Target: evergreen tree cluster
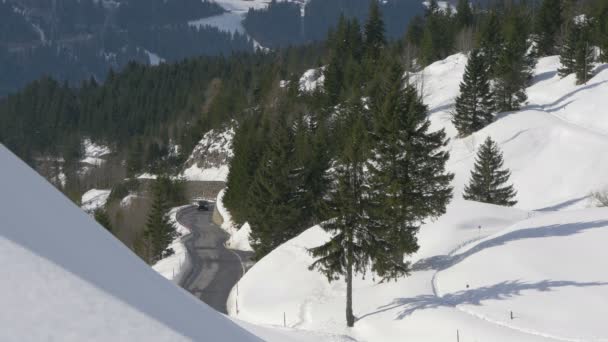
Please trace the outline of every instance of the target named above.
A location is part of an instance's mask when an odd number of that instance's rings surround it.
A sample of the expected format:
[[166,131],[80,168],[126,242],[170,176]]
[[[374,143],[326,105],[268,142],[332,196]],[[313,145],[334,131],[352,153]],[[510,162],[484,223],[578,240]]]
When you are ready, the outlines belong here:
[[152,185],[152,206],[147,219],[146,226],[139,244],[138,252],[142,255],[149,264],[153,264],[160,260],[169,256],[175,252],[169,247],[178,234],[175,227],[170,221],[168,214],[169,210],[176,202],[176,197],[183,196],[183,190],[181,184],[175,182],[166,176],[159,176]]
[[588,19],[579,17],[578,19],[572,19],[568,24],[566,32],[566,36],[561,49],[560,58],[561,67],[559,71],[560,76],[564,77],[571,74],[575,74],[578,84],[586,83],[592,76],[595,58],[592,36],[593,23]]
[[[255,10],[251,8],[243,23],[249,34],[264,46],[272,48],[308,42],[321,41],[325,39],[328,31],[336,26],[339,18],[343,17],[347,20],[357,19],[360,23],[369,16],[370,0],[309,0],[303,9],[300,4],[272,0],[267,8]],[[423,3],[402,0],[382,2],[379,8],[383,15],[385,21],[387,38],[392,39],[401,38],[406,28],[407,22],[417,14],[423,13]]]
[[[83,135],[97,141],[106,142],[119,158],[127,159],[127,167],[130,175],[145,171],[174,172],[206,131],[220,126],[244,113],[246,109],[272,98],[271,94],[278,88],[279,80],[288,73],[301,74],[306,66],[313,64],[319,54],[317,46],[310,46],[273,53],[249,55],[240,54],[229,57],[206,57],[184,61],[177,64],[164,64],[154,67],[131,63],[120,73],[110,71],[104,84],[100,84],[94,79],[83,82],[78,89],[47,77],[31,83],[20,92],[0,100],[0,141],[34,167],[36,158],[47,156],[63,157],[66,161],[78,162]],[[172,156],[169,152],[172,145],[180,145],[183,154]]]
[[219,56],[242,52],[252,52],[254,48],[253,42],[243,34],[226,32],[207,26],[197,28],[186,24],[191,20],[200,19],[222,13],[223,9],[216,2],[193,0],[172,1],[156,0],[126,0],[117,5],[108,4],[95,0],[67,0],[57,1],[35,0],[27,1],[7,0],[0,3],[0,98],[23,87],[28,83],[45,75],[49,75],[62,81],[66,80],[73,85],[92,77],[102,82],[109,69],[120,69],[132,61],[150,64],[149,53],[154,53],[169,62],[200,55]]
[[327,243],[310,251],[317,261],[310,267],[322,271],[332,281],[344,276],[347,283],[346,324],[354,326],[352,284],[354,274],[371,270],[383,279],[393,279],[408,274],[410,265],[402,257],[418,250],[416,233],[425,220],[443,214],[452,194],[451,181],[453,176],[445,170],[447,141],[444,131],[430,132],[427,109],[413,85],[409,84],[394,47],[387,44],[384,23],[378,3],[373,1],[369,10],[370,16],[364,25],[342,16],[336,29],[331,31],[327,45],[324,89],[311,94],[285,89],[283,100],[271,107],[259,108],[241,123],[234,144],[234,153],[224,201],[238,222],[251,224],[251,241],[258,259],[314,224],[319,224],[333,236]]

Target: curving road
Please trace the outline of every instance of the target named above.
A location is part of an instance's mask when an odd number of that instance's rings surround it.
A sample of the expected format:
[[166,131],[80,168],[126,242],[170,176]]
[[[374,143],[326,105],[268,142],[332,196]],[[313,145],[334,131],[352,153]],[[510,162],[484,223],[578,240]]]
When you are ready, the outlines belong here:
[[181,286],[198,298],[221,313],[227,314],[226,302],[232,288],[242,276],[245,270],[243,262],[248,261],[251,257],[251,253],[226,249],[224,245],[230,235],[211,221],[213,207],[208,211],[199,211],[194,207],[190,207],[179,212],[177,216],[179,223],[190,229],[192,233],[185,242],[191,261],[192,266],[189,273],[183,277]]

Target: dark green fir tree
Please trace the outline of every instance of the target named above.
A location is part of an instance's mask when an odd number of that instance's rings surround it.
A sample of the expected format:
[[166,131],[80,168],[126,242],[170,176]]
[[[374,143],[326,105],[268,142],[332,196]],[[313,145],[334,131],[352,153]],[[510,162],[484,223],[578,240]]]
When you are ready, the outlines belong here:
[[564,77],[574,73],[578,84],[585,84],[593,75],[594,54],[592,36],[592,28],[591,24],[588,20],[580,19],[577,21],[572,21],[568,26],[565,40],[561,48],[560,59],[561,66],[558,71],[560,76]]
[[366,200],[368,192],[365,183],[366,178],[365,165],[369,151],[367,141],[367,130],[362,118],[363,105],[358,101],[348,104],[339,112],[341,124],[349,129],[344,132],[343,149],[335,160],[332,166],[332,185],[326,198],[327,217],[331,218],[322,224],[322,228],[332,234],[333,238],[326,243],[318,247],[310,249],[311,255],[316,259],[309,269],[317,269],[325,275],[329,281],[339,280],[341,275],[345,277],[347,287],[346,310],[346,322],[349,327],[354,326],[355,320],[353,312],[353,294],[352,287],[354,274],[365,271],[370,261],[375,255],[376,243],[386,243],[378,239],[372,240],[364,218],[367,213],[368,206]]
[[109,232],[113,233],[113,228],[108,214],[105,208],[99,208],[95,210],[94,215],[94,219]]
[[461,28],[472,27],[474,18],[469,0],[458,0],[456,14],[456,19],[457,25]]
[[152,195],[153,199],[152,206],[148,215],[144,237],[146,246],[148,263],[152,264],[174,253],[170,246],[177,235],[176,229],[169,219],[168,212],[167,196],[162,189],[166,188],[162,185],[171,180],[166,176],[159,176],[152,185]]
[[444,130],[431,132],[427,108],[423,103],[415,88],[403,78],[404,72],[398,63],[394,63],[391,68],[383,96],[384,100],[379,113],[375,117],[374,129],[370,140],[371,148],[370,159],[367,165],[368,172],[369,206],[368,221],[366,225],[371,242],[366,248],[372,257],[372,270],[383,279],[394,279],[408,274],[411,265],[403,261],[403,256],[416,252],[418,248],[416,237],[420,225],[428,219],[437,217],[445,213],[445,209],[452,197],[452,189],[450,185],[453,175],[445,171],[445,165],[450,156],[446,150],[447,140]]
[[456,100],[455,111],[452,121],[462,138],[482,129],[493,121],[494,102],[489,79],[489,68],[486,63],[486,59],[481,50],[476,49],[471,52],[460,87],[460,94]]
[[479,150],[469,184],[465,188],[463,197],[464,199],[504,206],[513,206],[518,203],[515,199],[517,193],[512,185],[508,185],[510,175],[510,171],[504,168],[504,163],[502,153],[495,142],[489,136]]
[[301,208],[297,208],[296,201],[297,184],[292,179],[294,164],[294,134],[283,116],[279,115],[272,133],[271,142],[262,157],[251,186],[249,195],[250,205],[248,212],[248,221],[251,226],[250,242],[255,252],[255,258],[259,259],[283,243],[299,234],[303,223],[301,219]]
[[490,68],[491,75],[494,76],[495,68],[498,62],[499,57],[502,52],[504,41],[503,34],[501,28],[501,23],[498,15],[495,11],[491,11],[485,20],[482,27],[480,35],[480,46],[487,60],[487,64]]
[[514,111],[519,110],[527,100],[526,90],[532,78],[533,70],[536,64],[536,60],[530,52],[530,45],[528,39],[528,17],[522,13],[514,13],[507,18],[504,30],[505,32],[505,38],[504,45],[500,52],[494,71],[494,91],[496,109],[500,112]]
[[368,59],[377,60],[377,59],[386,43],[385,32],[385,27],[381,12],[380,11],[380,6],[377,0],[372,0],[370,4],[369,16],[364,28],[364,40],[366,55]]
[[576,58],[576,48],[577,42],[579,38],[579,29],[577,25],[572,20],[567,26],[566,34],[560,50],[560,62],[561,66],[558,70],[559,75],[563,77],[567,76],[575,72]]
[[555,55],[557,51],[558,41],[562,25],[562,0],[543,0],[539,9],[536,15],[535,22],[536,45],[538,56],[548,56]]
[[575,46],[575,72],[577,80],[577,84],[585,84],[593,77],[594,59],[594,49],[593,42],[591,39],[591,23],[585,21],[580,24],[580,34]]

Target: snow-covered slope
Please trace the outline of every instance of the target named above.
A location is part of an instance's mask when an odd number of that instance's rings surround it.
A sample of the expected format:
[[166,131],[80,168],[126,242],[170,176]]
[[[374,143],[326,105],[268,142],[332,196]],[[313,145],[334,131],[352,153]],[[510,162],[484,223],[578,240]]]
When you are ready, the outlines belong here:
[[608,121],[603,110],[608,104],[608,100],[604,95],[608,90],[608,71],[605,64],[597,68],[597,75],[586,85],[576,86],[574,75],[561,79],[557,74],[560,59],[553,57],[540,59],[536,71],[533,85],[528,89],[529,103],[520,112],[500,114],[495,123],[465,139],[456,139],[456,131],[450,121],[454,100],[458,94],[458,87],[466,62],[465,55],[456,55],[430,66],[424,71],[424,100],[430,106],[432,124],[436,128],[445,128],[452,139],[449,169],[456,174],[455,193],[459,197],[468,179],[478,146],[489,136],[498,142],[505,155],[505,165],[513,171],[512,180],[518,191],[519,207],[530,209],[581,207],[588,205],[586,199],[591,192],[605,188],[608,183],[608,178],[602,176],[608,173],[608,159],[598,157],[608,148]]
[[196,181],[226,181],[228,174],[228,164],[233,154],[232,149],[232,142],[234,135],[234,127],[231,126],[221,130],[213,130],[206,133],[200,142],[196,146],[186,162],[184,166],[184,171],[179,175],[187,180]]
[[164,279],[139,259],[111,235],[5,148],[0,145],[0,189],[0,267],[5,274],[0,284],[0,341],[258,341],[258,338],[215,312],[192,296]]
[[[421,248],[411,259],[415,265],[412,275],[394,282],[378,284],[371,274],[355,282],[354,307],[358,320],[354,329],[346,329],[344,316],[345,288],[343,281],[329,283],[322,275],[307,268],[313,261],[306,249],[321,244],[329,238],[321,228],[313,227],[261,259],[239,283],[239,317],[251,322],[272,323],[285,311],[288,326],[319,331],[347,334],[357,340],[378,341],[454,341],[458,333],[460,341],[598,341],[608,339],[608,327],[604,322],[608,312],[608,276],[602,272],[608,259],[608,251],[602,244],[608,237],[608,209],[589,208],[588,194],[608,185],[608,160],[602,156],[608,149],[608,118],[602,110],[608,106],[608,68],[604,65],[597,68],[597,74],[587,85],[577,86],[573,77],[561,79],[557,76],[558,57],[543,58],[538,63],[533,84],[528,90],[529,102],[521,112],[501,114],[493,124],[466,139],[458,139],[451,121],[451,115],[466,62],[465,55],[455,55],[430,66],[412,79],[424,89],[424,100],[429,106],[433,129],[445,128],[451,140],[449,147],[452,155],[447,168],[455,174],[455,197],[446,215],[423,226],[418,236]],[[497,141],[504,152],[506,166],[512,170],[512,180],[518,191],[517,208],[504,208],[462,200],[462,190],[469,177],[478,147],[488,135]]]
[[88,213],[92,213],[99,208],[104,207],[112,191],[110,190],[91,189],[82,195],[81,200],[81,207],[84,211]]

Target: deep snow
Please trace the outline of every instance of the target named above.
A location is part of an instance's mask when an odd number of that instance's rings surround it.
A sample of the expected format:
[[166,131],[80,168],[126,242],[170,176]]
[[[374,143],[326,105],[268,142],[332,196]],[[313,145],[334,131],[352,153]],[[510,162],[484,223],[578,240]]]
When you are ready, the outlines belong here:
[[[411,259],[415,267],[410,277],[379,284],[371,273],[355,282],[354,307],[358,321],[354,329],[346,329],[344,316],[345,288],[343,281],[329,283],[322,275],[307,268],[313,261],[305,249],[322,244],[329,237],[320,227],[313,227],[280,247],[258,262],[239,283],[239,318],[254,323],[279,324],[285,312],[288,326],[314,331],[346,334],[359,341],[455,341],[457,333],[462,341],[593,341],[608,340],[608,326],[604,323],[608,313],[608,277],[602,270],[607,267],[608,251],[602,244],[608,239],[608,209],[590,208],[589,194],[607,187],[608,160],[602,156],[608,149],[608,121],[603,110],[608,107],[608,69],[605,64],[598,67],[596,76],[586,85],[577,86],[572,75],[561,80],[557,75],[558,57],[543,58],[539,61],[532,86],[528,90],[529,102],[520,112],[500,114],[494,124],[465,139],[458,139],[450,119],[466,62],[466,55],[455,55],[430,66],[411,78],[423,91],[424,100],[428,105],[433,129],[445,128],[451,140],[449,148],[452,155],[447,168],[455,174],[455,196],[446,215],[423,226],[418,236],[421,248]],[[478,147],[488,135],[497,141],[504,152],[505,166],[512,170],[512,180],[518,192],[516,208],[505,208],[462,200],[462,190],[469,177]],[[236,314],[234,305],[230,314]]]
[[3,146],[0,144],[0,189],[0,268],[6,273],[0,284],[0,341],[173,341],[215,341],[238,342],[254,341],[291,342],[347,341],[343,336],[269,326],[257,326],[221,315],[193,296],[164,278],[143,262],[119,241]]
[[181,289],[162,278],[111,235],[4,147],[0,146],[1,173],[0,184],[0,248],[0,267],[5,275],[0,283],[0,340],[5,341],[210,341],[259,341],[258,338],[217,313]]

